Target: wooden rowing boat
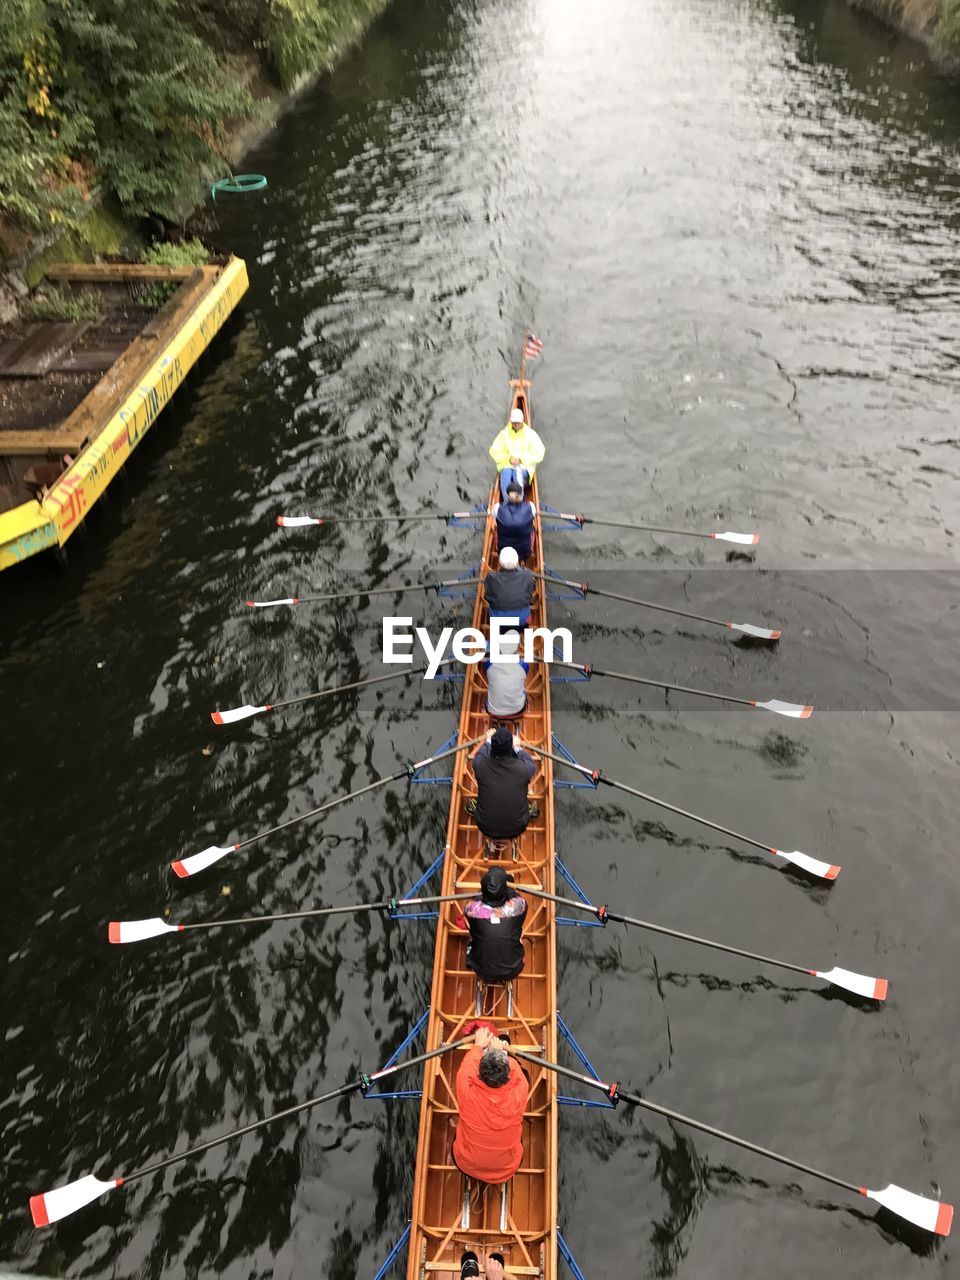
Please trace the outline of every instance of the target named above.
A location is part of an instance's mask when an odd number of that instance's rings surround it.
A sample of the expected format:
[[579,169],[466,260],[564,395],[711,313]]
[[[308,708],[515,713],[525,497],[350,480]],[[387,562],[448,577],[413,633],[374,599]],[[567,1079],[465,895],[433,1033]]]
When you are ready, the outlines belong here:
[[[517,1173],[505,1187],[470,1187],[452,1160],[450,1119],[458,1114],[454,1080],[460,1057],[452,1052],[427,1063],[424,1076],[408,1258],[407,1280],[425,1280],[430,1276],[459,1276],[463,1248],[502,1252],[508,1274],[555,1280],[557,1265],[557,1091],[555,1074],[530,1067],[530,1092],[523,1128],[524,1157]],[[455,923],[459,912],[451,903],[440,912],[437,930],[426,1049],[457,1039],[463,1026],[481,1014],[509,1033],[514,1044],[539,1045],[548,1060],[556,1061],[556,929],[554,905],[529,897],[524,936],[526,955],[525,969],[509,987],[483,988],[465,962],[468,933]],[[483,872],[498,860],[485,858],[483,837],[463,808],[465,801],[477,791],[466,754],[458,755],[453,781],[443,871],[443,895],[477,889]],[[501,863],[521,883],[535,884],[555,893],[553,778],[551,761],[544,760],[529,789],[541,812]],[[524,741],[549,751],[552,743],[549,667],[532,664],[527,683],[527,705],[519,731]],[[486,685],[479,664],[467,665],[457,742],[473,740],[487,730]],[[495,521],[488,516],[483,543],[481,577],[497,568]],[[512,381],[511,409],[519,406],[530,423],[529,385],[522,377]],[[473,625],[487,633],[489,624],[481,583],[474,604]],[[546,594],[539,590],[533,606],[529,626],[546,627]],[[543,574],[543,542],[538,514],[531,569]],[[540,511],[535,476],[531,498]],[[495,481],[488,505],[500,499]]]

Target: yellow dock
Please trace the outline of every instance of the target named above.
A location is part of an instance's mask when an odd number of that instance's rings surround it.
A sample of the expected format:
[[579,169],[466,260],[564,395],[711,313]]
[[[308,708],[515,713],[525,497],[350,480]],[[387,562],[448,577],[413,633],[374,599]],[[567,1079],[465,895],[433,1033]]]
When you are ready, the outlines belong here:
[[[62,420],[34,425],[8,421],[0,427],[0,571],[20,563],[46,549],[64,546],[141,441],[249,287],[245,261],[232,257],[205,266],[177,268],[121,264],[54,266],[47,271],[48,278],[73,285],[138,287],[160,281],[176,283],[176,292],[125,345],[95,383]],[[31,387],[49,374],[95,366],[96,353],[69,350],[89,326],[40,323],[17,344],[9,341],[6,367],[0,362],[2,385],[32,377]]]

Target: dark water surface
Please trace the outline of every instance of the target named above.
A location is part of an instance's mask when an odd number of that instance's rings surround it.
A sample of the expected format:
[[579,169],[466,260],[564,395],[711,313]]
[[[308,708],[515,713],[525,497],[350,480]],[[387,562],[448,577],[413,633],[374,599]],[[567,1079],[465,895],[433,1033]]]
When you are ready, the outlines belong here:
[[[960,905],[957,654],[960,92],[933,76],[918,47],[818,0],[399,0],[358,52],[292,111],[245,167],[270,175],[266,194],[224,205],[222,238],[250,261],[248,300],[59,572],[49,564],[4,579],[0,676],[6,786],[0,1258],[18,1270],[92,1277],[370,1277],[407,1220],[417,1105],[351,1102],[131,1186],[45,1233],[30,1228],[27,1195],[88,1172],[118,1174],[376,1067],[427,1004],[433,931],[374,919],[281,925],[109,948],[109,918],[231,916],[402,893],[441,848],[446,791],[399,787],[254,847],[187,883],[170,877],[169,857],[243,837],[423,754],[451,732],[457,705],[453,686],[390,686],[217,732],[207,712],[378,674],[380,600],[252,616],[241,601],[341,583],[347,571],[384,581],[470,565],[476,535],[429,525],[278,531],[277,512],[456,507],[486,495],[488,442],[503,419],[508,372],[525,322],[546,341],[533,403],[551,452],[542,473],[544,500],[597,515],[763,531],[757,558],[725,560],[716,546],[603,529],[554,536],[549,559],[559,570],[718,616],[784,624],[777,649],[735,644],[721,631],[597,599],[554,609],[595,664],[748,695],[812,701],[826,709],[804,724],[603,682],[556,689],[554,727],[581,760],[744,831],[845,864],[832,889],[777,868],[761,854],[607,791],[558,796],[560,852],[596,901],[816,968],[839,964],[892,979],[889,1004],[875,1009],[792,974],[614,929],[561,934],[559,1007],[604,1075],[850,1180],[960,1197],[956,973]],[[701,1137],[623,1112],[562,1114],[561,1227],[588,1277],[948,1277],[956,1248],[895,1227],[867,1204]],[[405,598],[417,620],[464,619],[462,604]]]

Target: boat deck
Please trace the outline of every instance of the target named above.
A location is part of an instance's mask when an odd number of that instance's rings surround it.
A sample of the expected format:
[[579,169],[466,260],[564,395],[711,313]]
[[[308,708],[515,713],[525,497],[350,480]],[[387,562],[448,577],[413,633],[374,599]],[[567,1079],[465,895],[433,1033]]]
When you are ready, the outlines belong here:
[[[555,1279],[557,1264],[557,1091],[555,1074],[524,1065],[531,1086],[523,1127],[523,1158],[518,1172],[504,1188],[474,1184],[471,1190],[453,1161],[451,1120],[457,1113],[455,1081],[461,1050],[426,1063],[408,1259],[408,1280],[425,1280],[429,1276],[459,1276],[459,1259],[463,1248],[504,1253],[507,1274]],[[427,1050],[462,1035],[462,1027],[482,1015],[510,1034],[512,1044],[537,1049],[550,1061],[557,1060],[555,932],[554,905],[530,896],[523,935],[526,954],[524,970],[511,985],[484,988],[465,961],[469,933],[457,925],[458,907],[445,903],[438,918]],[[443,895],[477,890],[484,871],[498,862],[524,883],[555,892],[553,781],[551,762],[542,760],[528,792],[542,811],[515,844],[515,855],[499,860],[485,857],[483,837],[463,807],[477,787],[465,753],[459,754],[454,773],[443,873]],[[549,667],[532,664],[527,683],[527,708],[517,731],[524,742],[551,750]],[[483,736],[492,723],[485,708],[486,684],[478,663],[466,667],[458,742]],[[480,576],[497,569],[495,521],[486,519]],[[543,587],[539,587],[528,625],[547,626]],[[488,633],[488,618],[481,585],[474,606],[473,625]],[[542,533],[538,516],[533,559],[527,565],[543,573]],[[512,404],[528,412],[526,383],[515,382]],[[489,502],[500,500],[496,483]],[[539,506],[535,479],[531,499]]]

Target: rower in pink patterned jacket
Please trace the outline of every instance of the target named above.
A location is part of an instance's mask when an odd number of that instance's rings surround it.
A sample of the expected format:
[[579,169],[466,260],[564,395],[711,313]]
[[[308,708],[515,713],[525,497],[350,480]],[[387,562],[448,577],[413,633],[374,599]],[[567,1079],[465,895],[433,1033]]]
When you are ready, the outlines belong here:
[[465,963],[486,983],[502,983],[514,979],[523,969],[525,957],[521,935],[527,906],[523,897],[512,892],[509,886],[512,879],[501,867],[491,867],[481,879],[481,897],[470,900],[463,911],[471,936]]

